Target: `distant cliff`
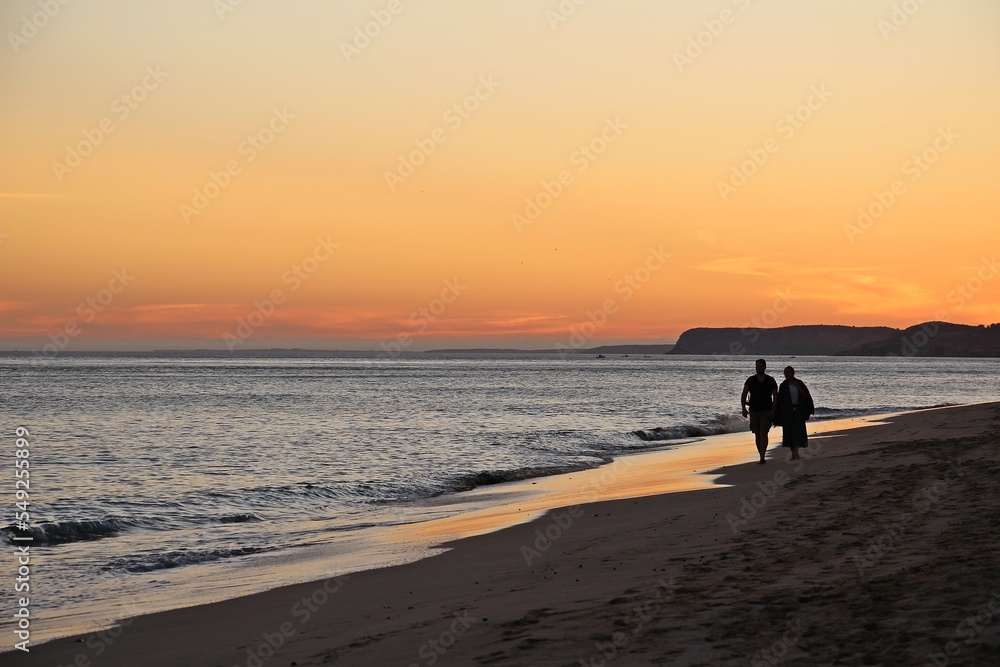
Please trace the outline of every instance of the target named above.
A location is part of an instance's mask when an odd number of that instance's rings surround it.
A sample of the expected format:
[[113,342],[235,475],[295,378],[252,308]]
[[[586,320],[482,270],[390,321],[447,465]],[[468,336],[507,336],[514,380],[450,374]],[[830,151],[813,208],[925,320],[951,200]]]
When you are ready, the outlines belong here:
[[895,334],[899,334],[900,330],[888,327],[858,327],[835,325],[804,325],[769,329],[745,328],[697,328],[683,332],[670,354],[698,354],[702,355],[735,354],[764,355],[772,354],[799,355],[835,355],[849,349],[854,349],[866,344],[883,341]]

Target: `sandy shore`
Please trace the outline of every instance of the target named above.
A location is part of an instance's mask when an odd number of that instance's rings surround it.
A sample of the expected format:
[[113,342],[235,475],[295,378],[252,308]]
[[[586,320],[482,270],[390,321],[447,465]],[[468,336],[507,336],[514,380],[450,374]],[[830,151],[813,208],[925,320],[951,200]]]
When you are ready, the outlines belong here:
[[[896,417],[889,424],[816,437],[806,461],[784,462],[784,451],[773,444],[768,465],[735,465],[721,470],[726,488],[599,502],[552,511],[535,521],[453,543],[450,551],[411,564],[279,589],[218,603],[139,617],[102,634],[57,640],[22,652],[0,654],[2,665],[198,665],[532,665],[996,665],[1000,649],[1000,407],[999,403],[922,411]],[[755,455],[748,439],[747,460]]]

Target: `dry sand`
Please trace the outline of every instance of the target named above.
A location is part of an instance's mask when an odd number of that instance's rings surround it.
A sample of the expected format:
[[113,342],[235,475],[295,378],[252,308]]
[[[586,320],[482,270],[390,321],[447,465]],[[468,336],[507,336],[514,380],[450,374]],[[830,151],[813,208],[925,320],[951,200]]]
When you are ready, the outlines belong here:
[[[793,466],[773,444],[768,465],[735,465],[722,470],[727,488],[609,501],[553,511],[534,521],[454,543],[450,551],[411,564],[355,574],[342,579],[291,586],[243,598],[136,618],[111,634],[64,639],[33,647],[30,654],[0,653],[0,664],[23,665],[347,665],[973,665],[1000,665],[1000,403],[921,411],[893,418],[891,423],[812,439],[814,454]],[[271,657],[267,639],[280,646]],[[748,439],[747,459],[755,457]],[[538,539],[547,531],[555,540]]]

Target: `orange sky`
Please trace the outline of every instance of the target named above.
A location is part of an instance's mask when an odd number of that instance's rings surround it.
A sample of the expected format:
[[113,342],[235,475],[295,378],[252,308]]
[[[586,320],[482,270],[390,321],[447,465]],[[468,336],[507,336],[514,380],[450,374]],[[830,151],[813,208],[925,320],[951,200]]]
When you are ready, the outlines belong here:
[[562,17],[557,0],[344,2],[246,0],[70,3],[9,0],[0,5],[5,44],[0,50],[0,349],[37,348],[56,339],[67,349],[298,345],[312,347],[547,346],[572,340],[670,342],[687,327],[826,323],[905,326],[930,319],[979,324],[1000,320],[998,162],[1000,151],[1000,4],[987,0],[911,3],[869,0],[726,0],[680,3],[591,1]]

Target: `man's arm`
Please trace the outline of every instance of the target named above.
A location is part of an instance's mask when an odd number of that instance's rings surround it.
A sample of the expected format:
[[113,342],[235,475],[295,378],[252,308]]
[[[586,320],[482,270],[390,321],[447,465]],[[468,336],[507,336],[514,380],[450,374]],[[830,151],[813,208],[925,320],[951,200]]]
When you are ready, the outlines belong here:
[[769,417],[773,418],[775,414],[778,403],[778,391],[776,383],[772,391],[772,406],[769,412]]
[[741,396],[741,410],[744,417],[748,417],[748,413],[746,405],[746,401],[749,391],[748,387],[745,384]]

